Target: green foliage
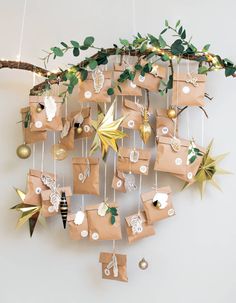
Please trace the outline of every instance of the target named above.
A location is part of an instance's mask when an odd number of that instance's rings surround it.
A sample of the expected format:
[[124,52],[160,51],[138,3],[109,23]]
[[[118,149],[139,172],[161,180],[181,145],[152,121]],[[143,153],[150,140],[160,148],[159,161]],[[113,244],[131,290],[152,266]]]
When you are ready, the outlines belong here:
[[58,47],[52,47],[51,50],[53,53],[55,57],[62,57],[63,55],[63,51]]
[[111,213],[111,224],[113,225],[115,223],[116,219],[115,217],[118,216],[118,212],[116,207],[108,207],[107,212],[107,213]]
[[171,50],[172,54],[178,56],[184,53],[184,47],[181,39],[177,39],[171,46]]
[[108,87],[107,94],[110,96],[114,94],[114,89],[110,87],[109,89]]

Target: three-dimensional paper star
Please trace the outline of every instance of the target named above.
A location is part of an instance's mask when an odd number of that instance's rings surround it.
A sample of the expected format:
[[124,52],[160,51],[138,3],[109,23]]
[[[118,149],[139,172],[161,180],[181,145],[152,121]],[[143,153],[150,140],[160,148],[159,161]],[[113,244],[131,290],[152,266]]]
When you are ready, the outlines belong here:
[[15,227],[19,228],[23,225],[28,221],[29,223],[30,236],[32,236],[37,222],[40,214],[41,206],[25,204],[24,202],[26,194],[22,191],[19,189],[15,189],[17,194],[21,200],[21,203],[18,204],[10,208],[21,212],[21,215],[19,219],[18,218],[17,226]]
[[110,146],[116,153],[118,151],[118,147],[116,141],[116,140],[124,138],[127,135],[118,129],[125,117],[122,117],[117,120],[114,120],[114,107],[115,103],[113,101],[113,103],[110,107],[105,116],[104,115],[100,108],[99,109],[98,113],[98,117],[96,121],[92,121],[93,128],[94,128],[96,132],[90,151],[90,155],[94,152],[99,148],[101,149],[102,153],[102,157],[104,160],[106,156]]
[[[213,142],[213,139],[208,146],[206,152],[203,156],[202,161],[200,165],[196,175],[195,176],[195,182],[197,182],[199,186],[200,192],[202,197],[205,190],[206,183],[209,182],[218,189],[221,190],[220,186],[218,184],[214,178],[216,174],[229,174],[231,173],[227,171],[219,167],[218,168],[218,163],[224,159],[227,155],[228,154],[222,154],[216,157],[210,156],[211,151]],[[184,187],[187,187],[194,183],[186,183]]]

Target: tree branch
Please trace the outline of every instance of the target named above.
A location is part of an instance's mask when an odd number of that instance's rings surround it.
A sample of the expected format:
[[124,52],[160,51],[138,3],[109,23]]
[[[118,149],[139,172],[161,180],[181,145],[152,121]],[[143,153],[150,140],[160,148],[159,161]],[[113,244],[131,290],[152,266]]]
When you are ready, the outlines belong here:
[[49,71],[45,69],[34,65],[30,63],[15,61],[4,60],[0,60],[0,69],[6,68],[13,69],[17,69],[24,70],[32,72],[34,72],[41,75],[41,76],[46,77],[48,76]]

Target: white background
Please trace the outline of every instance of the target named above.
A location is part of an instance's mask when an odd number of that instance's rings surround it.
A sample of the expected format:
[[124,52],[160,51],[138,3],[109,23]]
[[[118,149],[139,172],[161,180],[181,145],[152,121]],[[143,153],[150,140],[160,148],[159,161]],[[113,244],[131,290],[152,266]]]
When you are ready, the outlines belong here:
[[[148,238],[129,246],[124,235],[124,240],[117,244],[117,251],[128,255],[128,266],[129,284],[102,280],[98,258],[100,251],[111,251],[112,243],[101,242],[97,243],[74,242],[69,239],[66,231],[62,230],[60,218],[49,220],[47,229],[37,225],[34,236],[30,239],[27,225],[20,230],[15,230],[17,213],[8,209],[19,201],[12,187],[25,188],[26,174],[32,164],[32,160],[21,161],[16,157],[15,148],[22,143],[21,126],[15,123],[20,120],[19,111],[20,107],[27,105],[29,89],[32,85],[32,77],[30,73],[20,71],[0,70],[0,97],[1,101],[0,118],[1,133],[0,184],[2,201],[0,207],[0,301],[6,303],[71,302],[126,302],[131,301],[142,302],[146,300],[165,303],[231,303],[235,302],[236,292],[235,286],[236,282],[236,246],[235,242],[236,230],[235,175],[216,177],[224,192],[217,191],[210,184],[202,201],[196,187],[180,192],[182,182],[164,174],[158,174],[159,185],[171,184],[174,192],[174,204],[177,215],[156,225],[156,236]],[[41,65],[39,58],[43,54],[41,50],[72,39],[82,41],[85,36],[92,35],[96,37],[96,46],[109,47],[120,38],[131,38],[135,25],[132,20],[132,1],[115,1],[104,0],[96,1],[63,1],[29,0],[27,6],[22,53],[22,60]],[[217,3],[213,1],[191,1],[181,0],[157,1],[151,0],[145,1],[137,0],[136,5],[136,30],[144,34],[149,33],[158,34],[163,27],[164,19],[168,19],[173,25],[180,18],[187,29],[187,35],[194,35],[193,41],[199,48],[210,42],[212,51],[236,61],[235,50],[235,1],[229,0]],[[235,157],[236,153],[235,134],[235,91],[236,79],[224,77],[223,72],[217,72],[208,76],[207,90],[215,99],[206,106],[210,118],[205,122],[204,141],[205,145],[214,137],[214,154],[231,152],[221,165],[225,168],[235,173]],[[23,0],[0,0],[0,57],[15,59],[18,52]],[[121,207],[122,218],[137,210],[138,193],[117,196],[117,200]],[[197,141],[201,143],[201,113],[197,108],[189,111],[191,119],[190,131]],[[67,57],[51,63],[50,69],[77,61],[68,55]],[[70,182],[71,168],[69,159],[63,164],[59,164],[58,170],[62,173],[64,164],[66,173],[66,181]],[[149,262],[149,269],[143,272],[137,267],[138,262],[144,256]],[[143,189],[148,191],[153,185],[153,174],[144,180]],[[181,117],[181,135],[186,138],[186,114]],[[51,158],[48,154],[46,164],[47,170],[52,170]],[[78,209],[82,199],[78,196],[74,201],[74,208]],[[99,198],[89,198],[90,202],[100,202]],[[73,108],[78,107],[75,94]],[[108,173],[111,179],[112,170]],[[45,149],[49,151],[49,143]]]

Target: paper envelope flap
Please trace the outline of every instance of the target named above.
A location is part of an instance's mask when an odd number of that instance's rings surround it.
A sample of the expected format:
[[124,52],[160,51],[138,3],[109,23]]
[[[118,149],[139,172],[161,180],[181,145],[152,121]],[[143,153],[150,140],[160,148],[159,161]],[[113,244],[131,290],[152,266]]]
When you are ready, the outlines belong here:
[[[127,217],[125,217],[125,221],[127,222],[128,226],[131,226],[130,221],[131,223],[131,219],[135,216],[139,214],[137,214],[134,214]],[[139,213],[140,216],[142,220],[142,222],[146,222],[147,220],[146,215],[144,211],[142,211]]]
[[[29,96],[29,103],[42,103],[43,105],[44,101],[44,98],[48,96]],[[57,96],[49,96],[51,97],[56,100],[54,101],[57,103],[62,103],[62,98]]]
[[191,75],[182,73],[176,74],[178,73],[174,73],[173,78],[174,81],[184,81],[189,80],[192,76],[192,78],[196,78],[197,80],[197,82],[206,82],[206,78],[207,76],[203,74],[195,74],[191,73]]
[[[173,139],[168,137],[160,136],[158,140],[158,144],[160,143],[167,144],[171,144]],[[182,146],[188,147],[190,144],[191,143],[187,140],[184,140],[180,139],[181,143],[181,147]]]
[[[91,205],[86,206],[86,211],[97,210],[98,210],[98,209],[100,205],[100,202],[99,204]],[[109,205],[107,206],[112,207],[116,207],[117,209],[118,205],[116,202],[112,202],[107,204]]]
[[[110,262],[112,259],[113,253],[100,252],[102,253],[100,253],[99,262],[105,264],[111,263]],[[127,262],[127,256],[125,255],[119,254],[115,254],[115,255],[117,259],[117,264],[120,266],[125,266]]]
[[159,189],[147,192],[141,194],[141,198],[143,202],[146,202],[151,200],[151,202],[156,193],[163,193],[170,194],[171,192],[171,190],[170,186],[164,186],[166,187],[157,188]]
[[[104,75],[104,79],[111,79],[112,75],[112,71],[102,71],[103,75]],[[86,80],[84,80],[84,81],[89,80],[93,80],[92,72],[88,72],[88,75]],[[82,82],[83,84],[83,80]]]
[[[150,149],[134,149],[139,152],[139,159],[142,160],[149,160],[151,156],[151,152]],[[130,157],[130,153],[132,150],[132,149],[125,147],[120,147],[119,150],[119,156],[122,158],[128,158]]]
[[124,107],[126,107],[136,112],[142,113],[141,112],[141,107],[136,103],[128,99],[125,99],[124,102]]
[[75,157],[77,158],[73,158],[72,161],[73,164],[82,164],[87,165],[87,159],[89,160],[89,164],[92,165],[98,164],[99,162],[99,158],[87,157],[88,158],[84,157]]

